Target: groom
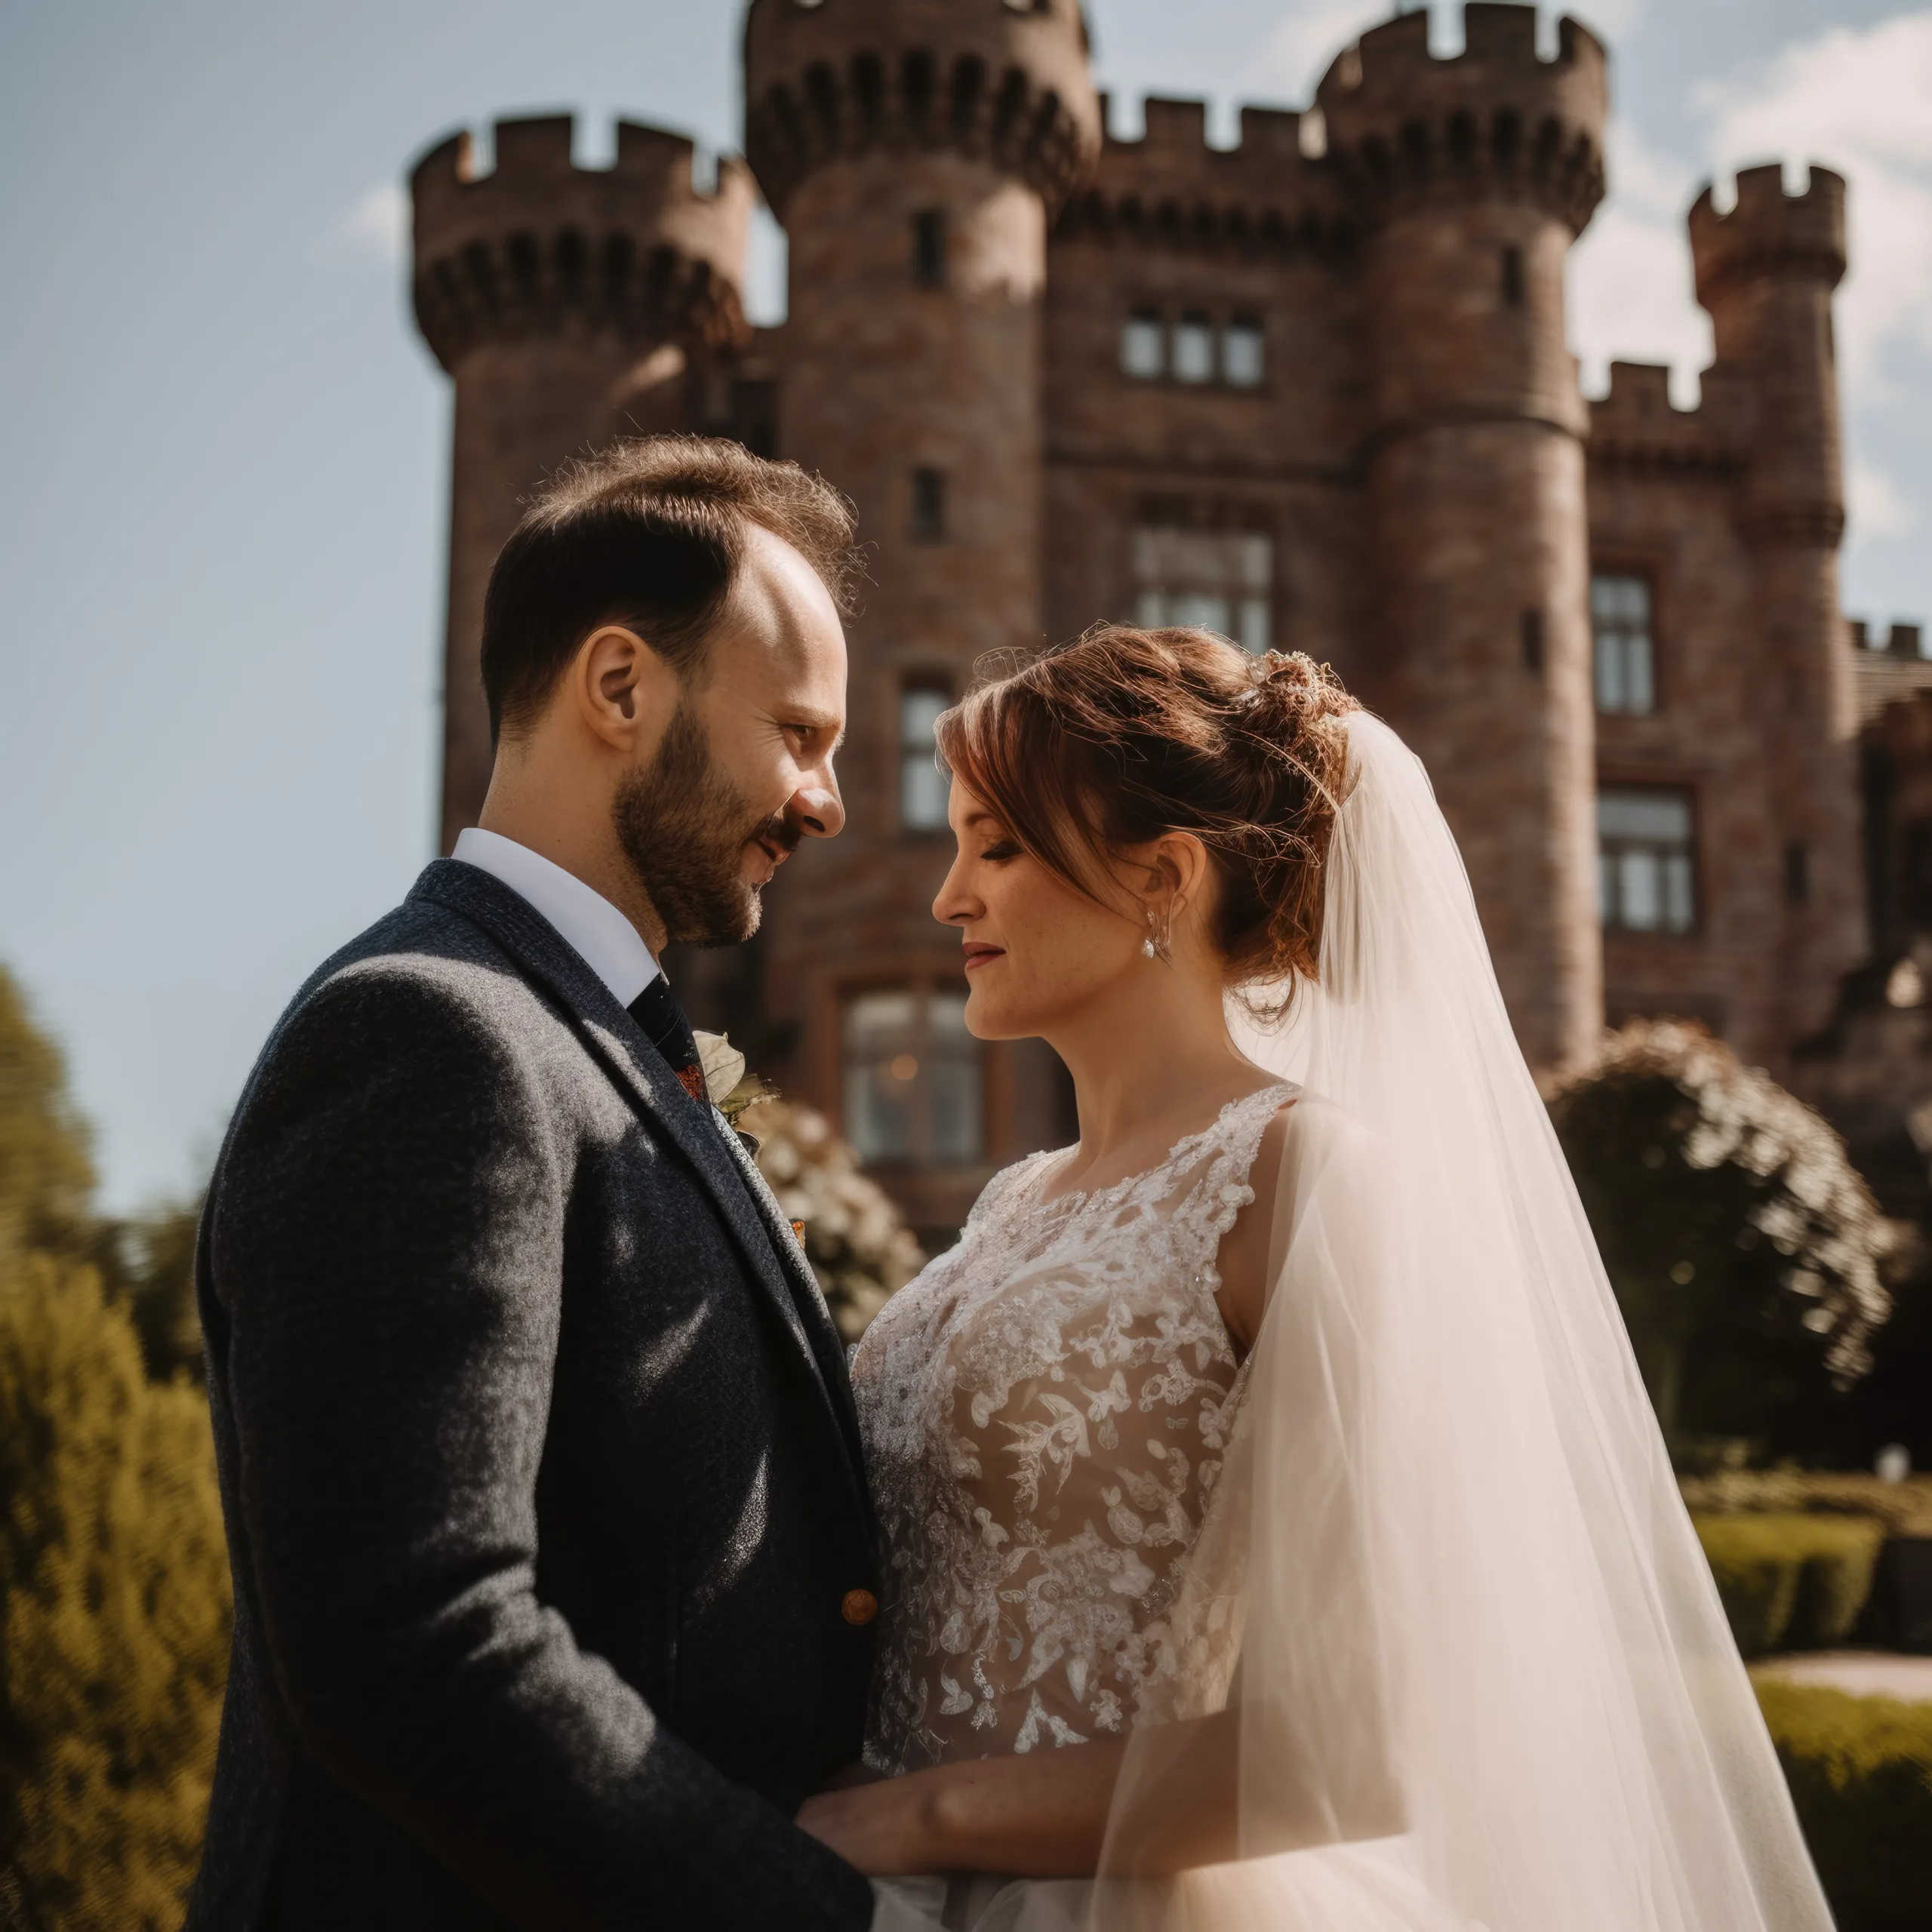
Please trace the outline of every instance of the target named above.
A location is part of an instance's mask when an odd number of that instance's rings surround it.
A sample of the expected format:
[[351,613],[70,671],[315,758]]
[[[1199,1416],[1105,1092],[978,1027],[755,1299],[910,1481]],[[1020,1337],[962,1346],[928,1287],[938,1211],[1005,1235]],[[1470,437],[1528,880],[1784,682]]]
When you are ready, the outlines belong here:
[[192,1932],[450,1932],[450,1928],[689,1927],[691,1932],[857,1932],[872,1912],[866,1879],[791,1822],[801,1798],[858,1755],[877,1580],[856,1423],[836,1334],[791,1231],[705,1094],[691,1032],[657,963],[666,941],[731,944],[756,929],[761,891],[802,838],[835,836],[844,817],[832,763],[843,724],[846,658],[838,607],[853,534],[843,502],[820,481],[721,441],[654,438],[573,467],[537,499],[497,561],[486,599],[481,662],[498,752],[480,826],[424,872],[403,904],[318,970],[279,1023],[251,1078],[221,1153],[198,1249],[198,1286],[236,1602],[231,1671]]

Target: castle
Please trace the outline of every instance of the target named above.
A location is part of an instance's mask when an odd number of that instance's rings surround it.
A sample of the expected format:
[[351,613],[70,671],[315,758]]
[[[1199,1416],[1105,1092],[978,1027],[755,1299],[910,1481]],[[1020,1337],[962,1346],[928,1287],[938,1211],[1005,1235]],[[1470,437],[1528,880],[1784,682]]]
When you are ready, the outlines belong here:
[[[477,176],[463,134],[430,150],[414,171],[416,315],[455,389],[443,817],[445,848],[478,808],[491,757],[475,657],[483,584],[525,492],[563,457],[627,432],[724,432],[823,473],[856,501],[874,581],[852,628],[847,832],[781,876],[753,946],[674,963],[698,1024],[728,1025],[763,1072],[833,1116],[923,1228],[955,1226],[992,1168],[1072,1131],[1064,1074],[1038,1044],[982,1047],[964,1032],[957,940],[928,909],[950,851],[931,729],[985,651],[1072,635],[1098,618],[1192,623],[1327,661],[1422,754],[1461,843],[1511,1013],[1532,1065],[1553,1074],[1586,1057],[1606,1015],[1690,1014],[1777,1072],[1832,1019],[1843,977],[1868,952],[1857,741],[1860,665],[1838,603],[1843,491],[1831,302],[1845,266],[1844,183],[1820,168],[1792,195],[1774,165],[1743,171],[1727,212],[1706,191],[1689,214],[1690,251],[1717,349],[1695,411],[1672,407],[1663,368],[1617,363],[1604,400],[1586,401],[1565,337],[1564,262],[1604,192],[1605,50],[1571,19],[1543,58],[1532,6],[1469,3],[1460,54],[1432,54],[1425,13],[1398,15],[1337,54],[1306,112],[1244,109],[1238,147],[1211,149],[1199,102],[1149,100],[1140,140],[1109,135],[1077,0],[752,0],[745,29],[746,152],[699,187],[685,139],[625,125],[608,169],[574,166],[568,118],[499,122],[493,171]],[[760,190],[789,237],[789,312],[779,328],[748,327],[740,304],[749,211]]]

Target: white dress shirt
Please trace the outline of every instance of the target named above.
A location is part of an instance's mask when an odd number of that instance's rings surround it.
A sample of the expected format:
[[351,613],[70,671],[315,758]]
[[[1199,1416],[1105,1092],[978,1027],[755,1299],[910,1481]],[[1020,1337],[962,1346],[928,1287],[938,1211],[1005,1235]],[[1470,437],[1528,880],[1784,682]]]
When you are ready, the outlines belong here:
[[608,989],[620,1004],[629,1008],[662,969],[630,920],[611,902],[574,875],[533,850],[499,834],[472,826],[460,833],[451,857],[486,872],[514,891],[553,927]]

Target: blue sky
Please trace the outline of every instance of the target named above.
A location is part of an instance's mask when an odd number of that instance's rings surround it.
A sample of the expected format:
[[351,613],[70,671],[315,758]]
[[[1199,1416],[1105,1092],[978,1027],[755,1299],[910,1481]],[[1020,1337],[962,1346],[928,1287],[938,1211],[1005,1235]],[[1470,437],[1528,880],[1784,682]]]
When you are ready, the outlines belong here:
[[[401,275],[399,179],[411,157],[451,127],[512,111],[575,109],[583,158],[605,155],[618,114],[684,127],[711,145],[733,145],[738,126],[736,0],[554,0],[540,10],[500,0],[176,0],[165,5],[0,6],[0,251],[12,292],[0,318],[0,950],[69,1054],[112,1203],[123,1208],[195,1183],[260,1038],[312,964],[398,898],[432,848],[448,422],[446,385],[410,327]],[[1571,325],[1590,388],[1611,353],[1674,362],[1679,400],[1692,401],[1709,336],[1691,301],[1681,217],[1700,180],[1743,163],[1824,159],[1852,177],[1854,268],[1840,301],[1854,519],[1846,554],[1847,609],[1879,620],[1932,614],[1932,11],[1863,0],[1607,0],[1586,14],[1614,53],[1611,196],[1575,258]],[[1335,50],[1388,9],[1351,0],[1091,0],[1100,72],[1124,131],[1147,91],[1208,96],[1223,136],[1241,100],[1301,105]],[[782,297],[782,250],[768,232],[758,246],[754,300],[768,315]],[[1435,30],[1453,47],[1460,16],[1441,8]]]

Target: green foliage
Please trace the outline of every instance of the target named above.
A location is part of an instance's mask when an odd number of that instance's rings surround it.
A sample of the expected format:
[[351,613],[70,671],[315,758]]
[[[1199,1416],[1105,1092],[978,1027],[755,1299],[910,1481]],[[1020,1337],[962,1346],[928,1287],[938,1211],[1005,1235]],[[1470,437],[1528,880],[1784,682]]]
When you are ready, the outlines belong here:
[[205,1377],[205,1360],[195,1295],[194,1257],[200,1214],[200,1204],[166,1204],[124,1223],[119,1228],[122,1263],[120,1293],[125,1297],[149,1376],[165,1381],[180,1372],[198,1382]]
[[1712,1515],[1817,1512],[1869,1517],[1894,1537],[1932,1537],[1932,1476],[1918,1475],[1897,1482],[1858,1471],[1804,1471],[1782,1468],[1767,1470],[1736,1469],[1679,1479],[1686,1506],[1695,1514]]
[[71,1106],[58,1051],[34,1029],[11,978],[0,968],[0,1918],[35,1932],[106,1932],[177,1925],[198,1854],[227,1658],[230,1590],[205,1398],[179,1370],[198,1374],[200,1352],[192,1303],[193,1210],[166,1208],[125,1224],[94,1216],[86,1132]]
[[1789,1783],[1805,1837],[1841,1932],[1878,1932],[1881,1927],[1924,1923],[1932,1908],[1932,1704],[1857,1697],[1831,1689],[1759,1680],[1757,1694]]
[[1870,1367],[1868,1340],[1890,1312],[1878,1272],[1894,1235],[1836,1134],[1813,1112],[1694,1025],[1637,1020],[1609,1037],[1597,1065],[1558,1093],[1551,1109],[1665,1434],[1679,1454],[1697,1437],[1764,1438],[1780,1413],[1854,1383]]
[[25,1924],[68,1932],[172,1927],[178,1922],[198,1854],[218,1721],[229,1632],[229,1580],[205,1403],[198,1389],[150,1382],[128,1315],[105,1299],[92,1270],[47,1255],[0,1258],[0,1863]]
[[59,1051],[32,1024],[22,995],[8,971],[0,966],[0,1248],[31,1247],[68,1254],[83,1252],[90,1238],[89,1201],[94,1182],[85,1128],[72,1106]]
[[886,1300],[918,1271],[925,1258],[888,1195],[860,1169],[854,1152],[815,1109],[774,1099],[758,1102],[745,1115],[745,1126],[761,1140],[757,1162],[787,1215],[805,1224],[806,1253],[845,1341],[856,1341]]
[[1829,1647],[1847,1640],[1869,1594],[1884,1527],[1875,1521],[1841,1515],[1737,1515],[1693,1519],[1741,1654],[1749,1659],[1780,1649]]

